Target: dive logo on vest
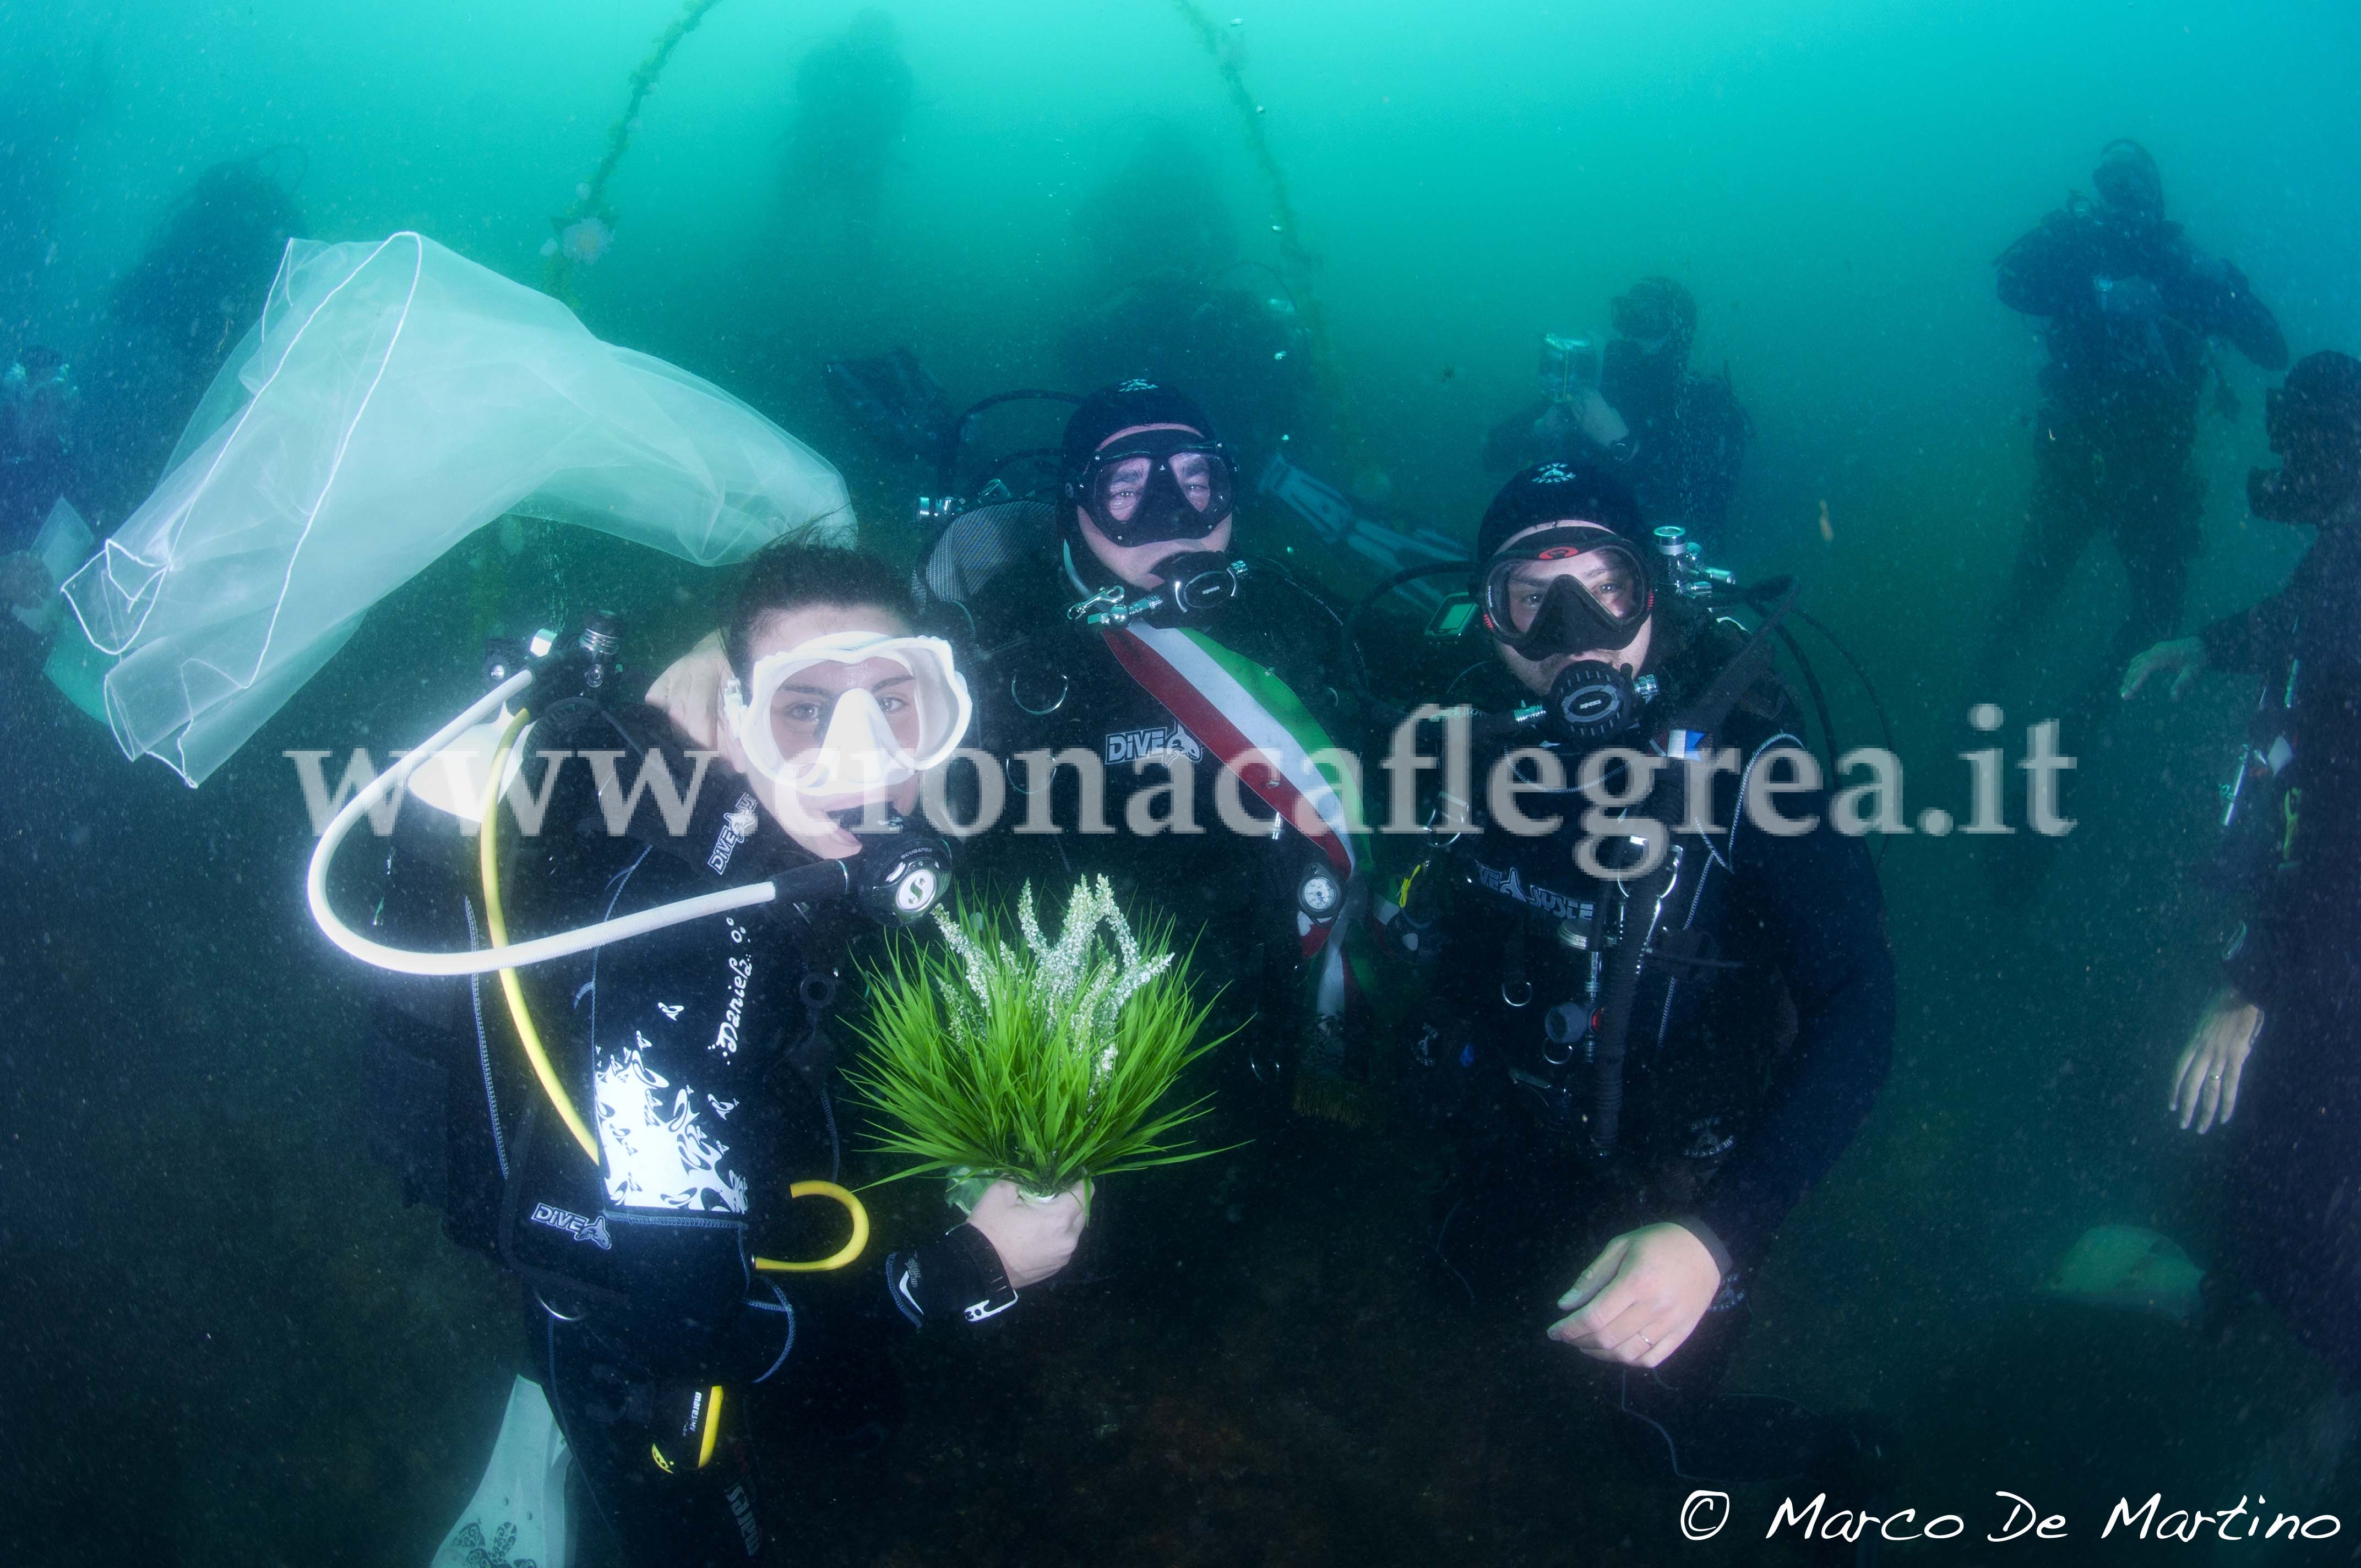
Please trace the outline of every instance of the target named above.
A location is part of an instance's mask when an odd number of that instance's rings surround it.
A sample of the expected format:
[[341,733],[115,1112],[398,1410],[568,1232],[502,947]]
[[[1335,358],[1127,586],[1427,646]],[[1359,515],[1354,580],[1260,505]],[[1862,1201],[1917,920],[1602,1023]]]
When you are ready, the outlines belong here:
[[1179,724],[1173,723],[1107,733],[1103,743],[1103,758],[1107,765],[1118,765],[1166,754],[1177,754],[1194,763],[1203,761],[1204,745]]
[[604,1215],[589,1219],[544,1202],[537,1203],[530,1215],[532,1222],[569,1234],[576,1242],[589,1242],[601,1250],[612,1251],[612,1244]]
[[1477,882],[1487,890],[1567,920],[1587,920],[1592,913],[1592,905],[1541,884],[1525,883],[1514,866],[1502,872],[1479,862],[1471,862]]
[[707,860],[708,867],[718,875],[726,873],[728,866],[737,849],[752,836],[759,823],[755,815],[756,800],[752,795],[741,792],[730,810],[725,814],[719,832]]

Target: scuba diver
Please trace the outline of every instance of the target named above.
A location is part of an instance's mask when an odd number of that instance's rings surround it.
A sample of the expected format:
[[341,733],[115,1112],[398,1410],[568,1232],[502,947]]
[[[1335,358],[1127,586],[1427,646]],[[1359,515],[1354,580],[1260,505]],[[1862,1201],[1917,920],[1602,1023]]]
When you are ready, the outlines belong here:
[[[2116,673],[2136,652],[2179,630],[2190,564],[2201,548],[2204,484],[2191,465],[2202,388],[2211,378],[2222,412],[2237,411],[2211,345],[2224,338],[2264,370],[2284,368],[2289,352],[2278,323],[2236,266],[2197,250],[2166,214],[2160,176],[2153,158],[2136,141],[2108,143],[2092,177],[2096,200],[2073,197],[1998,258],[1998,297],[2009,309],[2042,318],[2048,358],[2038,378],[2043,401],[2035,427],[2036,477],[2025,532],[1992,618],[1976,673],[1975,700],[2003,701],[2004,674],[2028,633],[2052,610],[2084,548],[2103,531],[2125,567],[2131,601],[2104,669],[2069,700],[2060,750],[2078,754],[2110,710]],[[2012,903],[2037,890],[2059,840],[2022,835],[1994,843],[1995,893]]]
[[1724,527],[1752,427],[1725,370],[1718,377],[1700,376],[1687,365],[1698,322],[1696,302],[1686,288],[1667,277],[1643,278],[1609,304],[1611,336],[1602,348],[1586,338],[1545,336],[1542,355],[1543,398],[1503,419],[1488,433],[1483,458],[1488,471],[1502,472],[1550,459],[1612,472],[1632,494],[1651,525],[1679,525],[1701,546],[1714,543]]
[[[1104,386],[1133,378],[1189,387],[1221,424],[1244,475],[1252,479],[1291,434],[1290,452],[1298,457],[1313,397],[1308,340],[1285,284],[1275,274],[1258,287],[1242,286],[1236,230],[1213,174],[1194,144],[1177,131],[1158,126],[1117,173],[1079,203],[1074,220],[1091,266],[1087,297],[1099,302],[1069,321],[1060,343],[1060,356],[1069,385]],[[1144,196],[1159,215],[1152,224],[1139,221]]]
[[793,111],[782,175],[785,192],[798,211],[824,202],[838,205],[851,232],[866,238],[873,233],[888,164],[902,137],[915,98],[914,78],[891,16],[870,8],[857,15],[845,29],[807,54],[796,69]]
[[301,231],[303,220],[273,152],[213,166],[181,196],[140,258],[116,286],[108,305],[105,330],[85,356],[90,402],[86,466],[93,487],[92,501],[111,520],[126,516],[149,494],[200,400],[256,319],[290,238]]
[[[46,720],[17,686],[17,678],[38,670],[75,705],[104,724],[103,680],[105,663],[90,648],[58,590],[60,583],[88,560],[98,542],[75,503],[83,486],[77,441],[80,393],[70,367],[56,350],[28,345],[0,377],[0,605],[12,613],[0,617],[0,744],[28,744],[46,729]],[[34,729],[21,733],[16,726],[28,720]]]
[[[392,941],[503,946],[505,924],[575,936],[584,949],[524,970],[523,993],[471,978],[390,980],[375,1012],[370,1066],[382,1109],[376,1142],[401,1173],[406,1198],[439,1202],[453,1239],[495,1255],[522,1280],[534,1395],[520,1386],[485,1484],[445,1549],[457,1560],[514,1531],[520,1491],[562,1510],[563,1484],[537,1482],[553,1452],[571,1453],[630,1564],[704,1564],[758,1558],[774,1526],[763,1514],[748,1425],[768,1400],[794,1407],[803,1429],[854,1446],[882,1442],[899,1398],[884,1342],[893,1328],[985,1323],[1065,1265],[1084,1224],[1078,1195],[1032,1205],[998,1181],[957,1226],[842,1277],[812,1273],[853,1262],[867,1231],[857,1200],[833,1185],[840,1161],[830,1019],[854,949],[877,929],[924,911],[940,893],[940,847],[904,826],[923,773],[950,755],[972,712],[947,644],[915,635],[908,586],[884,562],[840,547],[783,541],[752,557],[723,638],[729,672],[719,778],[655,707],[596,699],[617,677],[591,627],[581,696],[534,708],[528,762],[494,813],[526,828],[478,898],[446,861],[497,861],[449,817],[401,817],[375,926]],[[620,940],[610,924],[764,877],[802,891]],[[818,1265],[772,1262],[812,1250],[790,1196],[830,1196],[855,1218],[852,1244]],[[543,1562],[565,1560],[563,1519],[541,1519]],[[505,991],[522,1054],[496,1027]],[[445,787],[462,816],[485,793]]]
[[[1619,1405],[1664,1436],[1676,1475],[1698,1479],[1769,1479],[1851,1457],[1854,1429],[1775,1398],[1716,1393],[1748,1316],[1749,1282],[1785,1216],[1851,1142],[1882,1090],[1895,1029],[1895,982],[1875,873],[1864,844],[1830,825],[1825,793],[1794,775],[1793,704],[1768,665],[1770,625],[1744,642],[1674,576],[1631,493],[1603,466],[1549,463],[1521,470],[1499,492],[1480,523],[1475,587],[1496,657],[1476,707],[1506,717],[1470,728],[1475,802],[1444,801],[1465,816],[1402,881],[1388,927],[1430,991],[1405,1091],[1458,1145],[1455,1171],[1438,1201],[1436,1253],[1479,1307],[1615,1368]],[[1528,781],[1521,806],[1494,764]]]
[[[2251,472],[2247,498],[2254,516],[2319,531],[2284,590],[2190,637],[2154,645],[2131,662],[2121,685],[2124,697],[2165,678],[2175,699],[2202,669],[2262,677],[2224,821],[2227,833],[2219,880],[2248,907],[2227,945],[2221,981],[2173,1067],[2169,1102],[2181,1127],[2202,1134],[2237,1116],[2221,1265],[2204,1282],[2205,1303],[2218,1306],[2233,1282],[2259,1290],[2335,1375],[2335,1391],[2301,1424],[2315,1437],[2333,1432],[2339,1451],[2361,1420],[2361,1241],[2349,1203],[2361,1170],[2350,1128],[2361,1114],[2361,1059],[2354,1050],[2353,1019],[2361,1008],[2361,937],[2352,915],[2361,905],[2361,359],[2327,351],[2301,359],[2265,401],[2269,446],[2283,466]],[[2199,1303],[2184,1299],[2173,1315],[2190,1317]],[[2312,1480],[2324,1486],[2334,1454]]]
[[[1235,539],[1236,468],[1213,422],[1192,399],[1165,385],[1131,379],[1083,398],[1063,431],[1060,502],[1011,500],[952,517],[920,562],[921,598],[957,630],[977,691],[977,745],[989,757],[950,813],[980,832],[962,848],[962,877],[1006,884],[1070,885],[1077,877],[1106,875],[1121,899],[1155,905],[1177,923],[1180,948],[1197,939],[1202,960],[1231,977],[1217,1005],[1233,1025],[1252,1012],[1265,1021],[1247,1058],[1258,1080],[1278,1083],[1293,1054],[1292,1095],[1303,1111],[1350,1117],[1368,1063],[1356,1047],[1363,1020],[1344,946],[1356,869],[1363,858],[1353,784],[1318,754],[1358,740],[1354,677],[1338,613],[1273,562],[1241,556]],[[712,731],[721,670],[710,640],[659,682],[660,698],[688,734]]]

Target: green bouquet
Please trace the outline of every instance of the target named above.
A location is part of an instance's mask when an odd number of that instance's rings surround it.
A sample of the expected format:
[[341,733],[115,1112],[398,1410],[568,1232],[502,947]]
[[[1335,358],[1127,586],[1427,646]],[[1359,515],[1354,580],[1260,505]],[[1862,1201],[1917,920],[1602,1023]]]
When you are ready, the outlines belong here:
[[[870,1013],[858,1032],[869,1049],[847,1080],[876,1113],[877,1148],[917,1161],[889,1179],[941,1172],[968,1201],[988,1181],[1005,1177],[1038,1201],[1104,1175],[1190,1160],[1215,1151],[1191,1149],[1170,1141],[1177,1130],[1206,1113],[1205,1098],[1158,1111],[1186,1066],[1220,1042],[1203,1036],[1211,1004],[1192,999],[1185,961],[1168,950],[1144,952],[1103,878],[1076,884],[1057,942],[1047,939],[1027,883],[1016,909],[1019,947],[1006,940],[1005,925],[972,912],[936,912],[943,944],[900,943],[866,975]],[[1159,946],[1166,932],[1150,928],[1148,945]]]

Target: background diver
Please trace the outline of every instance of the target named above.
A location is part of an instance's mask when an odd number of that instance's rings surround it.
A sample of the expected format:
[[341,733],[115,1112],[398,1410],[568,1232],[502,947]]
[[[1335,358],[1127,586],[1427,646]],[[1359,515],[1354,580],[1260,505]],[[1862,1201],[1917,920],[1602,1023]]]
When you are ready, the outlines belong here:
[[873,241],[887,174],[915,102],[915,80],[892,16],[874,8],[862,10],[844,29],[812,49],[797,65],[781,172],[782,189],[797,222],[806,221],[811,208],[836,207],[850,235],[862,242]]
[[[2130,601],[2106,664],[2071,694],[2061,719],[2060,751],[2081,755],[2112,707],[2116,674],[2135,652],[2178,630],[2191,562],[2201,547],[2204,484],[2191,466],[2202,389],[2211,377],[2224,411],[2235,411],[2210,345],[2224,338],[2265,370],[2284,367],[2288,351],[2279,325],[2235,265],[2198,250],[2166,214],[2157,163],[2136,141],[2110,142],[2092,175],[2095,200],[2072,199],[2011,246],[1997,260],[1999,300],[2012,310],[2041,318],[2048,359],[2038,376],[2043,402],[2034,425],[2036,477],[2024,532],[1994,609],[1975,672],[1974,701],[2003,702],[2009,662],[2054,608],[2081,552],[2102,532],[2111,540],[2127,575]],[[2037,892],[2061,840],[2033,834],[1995,841],[1988,863],[1998,896],[2014,902]]]
[[2349,1208],[2361,1167],[2351,1128],[2361,1114],[2361,1063],[2352,1047],[2361,1003],[2361,360],[2324,351],[2300,360],[2265,402],[2270,446],[2282,466],[2252,471],[2247,499],[2256,517],[2319,530],[2285,589],[2187,638],[2156,644],[2133,660],[2121,685],[2124,697],[2167,680],[2175,698],[2204,669],[2261,678],[2213,881],[2244,915],[2227,936],[2220,980],[2171,1069],[2168,1099],[2178,1125],[2202,1135],[2219,1125],[2231,1139],[2218,1262],[2203,1277],[2175,1244],[2148,1231],[2111,1224],[2087,1233],[2061,1269],[2057,1288],[2088,1300],[2155,1310],[2180,1320],[2224,1321],[2244,1289],[2258,1290],[2333,1374],[2333,1384],[2310,1410],[2268,1442],[2245,1484],[2249,1491],[2290,1498],[2316,1495],[2327,1486],[2361,1421],[2361,1249]]
[[1484,466],[1498,473],[1552,459],[1603,468],[1617,475],[1652,525],[1678,524],[1700,543],[1712,544],[1723,529],[1752,430],[1725,369],[1719,377],[1701,376],[1688,366],[1697,323],[1697,306],[1687,290],[1672,279],[1648,276],[1610,302],[1609,340],[1553,336],[1543,339],[1542,398],[1502,419],[1488,434]]
[[84,464],[93,505],[112,523],[130,515],[152,490],[203,396],[258,317],[289,241],[306,227],[293,191],[304,163],[290,148],[213,165],[182,192],[107,301],[104,329],[78,357],[86,387]]
[[1092,302],[1064,322],[1058,340],[1060,365],[1069,384],[1095,388],[1134,378],[1189,388],[1195,400],[1217,421],[1246,481],[1253,482],[1275,452],[1302,459],[1314,402],[1309,342],[1284,280],[1260,264],[1241,261],[1236,228],[1211,167],[1192,139],[1167,126],[1151,128],[1124,165],[1076,204],[1074,223],[1085,254],[1082,299]]

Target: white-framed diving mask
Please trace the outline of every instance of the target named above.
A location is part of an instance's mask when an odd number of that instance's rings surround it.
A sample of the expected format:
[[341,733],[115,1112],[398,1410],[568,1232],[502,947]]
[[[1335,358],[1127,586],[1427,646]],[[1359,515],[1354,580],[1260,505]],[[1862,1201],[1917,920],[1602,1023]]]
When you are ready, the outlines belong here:
[[[974,713],[970,691],[947,642],[938,638],[848,631],[816,638],[756,661],[744,685],[733,674],[723,688],[724,715],[751,768],[798,807],[817,814],[854,810],[884,800],[891,788],[949,761],[965,735]],[[847,671],[878,662],[889,669],[854,683]]]

